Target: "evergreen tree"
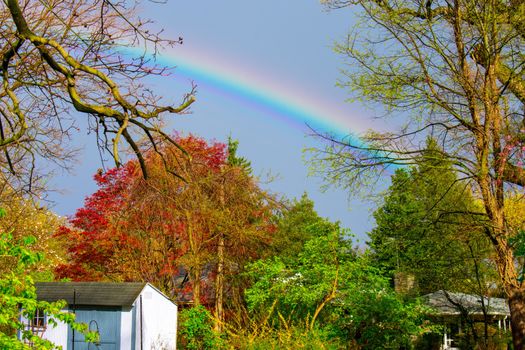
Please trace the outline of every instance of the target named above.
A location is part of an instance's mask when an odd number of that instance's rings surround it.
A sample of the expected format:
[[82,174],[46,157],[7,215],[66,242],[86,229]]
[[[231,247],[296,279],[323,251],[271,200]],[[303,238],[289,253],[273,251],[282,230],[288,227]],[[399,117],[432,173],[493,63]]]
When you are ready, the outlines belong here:
[[482,280],[486,277],[481,272],[490,268],[486,262],[488,245],[481,232],[480,223],[475,214],[476,208],[469,188],[460,184],[450,162],[442,156],[439,147],[433,139],[428,139],[427,146],[416,166],[410,169],[398,169],[392,177],[392,183],[386,195],[384,204],[373,214],[377,225],[370,234],[370,243],[376,263],[390,272],[392,276],[397,273],[413,275],[419,287],[419,292],[423,294],[445,289],[480,294],[485,294],[487,282]]

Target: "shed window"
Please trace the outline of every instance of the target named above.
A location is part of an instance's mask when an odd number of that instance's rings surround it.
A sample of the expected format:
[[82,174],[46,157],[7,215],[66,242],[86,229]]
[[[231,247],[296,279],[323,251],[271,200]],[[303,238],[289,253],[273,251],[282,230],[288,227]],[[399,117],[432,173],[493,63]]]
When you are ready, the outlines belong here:
[[46,320],[44,311],[41,309],[37,309],[31,322],[31,326],[37,328],[45,328],[46,326]]

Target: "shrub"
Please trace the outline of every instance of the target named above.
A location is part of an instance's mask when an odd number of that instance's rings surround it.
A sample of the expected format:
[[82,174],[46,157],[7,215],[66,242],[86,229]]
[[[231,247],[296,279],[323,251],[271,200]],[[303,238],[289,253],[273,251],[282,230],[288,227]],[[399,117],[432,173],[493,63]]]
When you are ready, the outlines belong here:
[[183,310],[179,315],[179,331],[178,344],[179,348],[190,350],[217,349],[221,348],[222,343],[219,335],[214,332],[213,328],[212,315],[206,308],[201,305],[189,309]]

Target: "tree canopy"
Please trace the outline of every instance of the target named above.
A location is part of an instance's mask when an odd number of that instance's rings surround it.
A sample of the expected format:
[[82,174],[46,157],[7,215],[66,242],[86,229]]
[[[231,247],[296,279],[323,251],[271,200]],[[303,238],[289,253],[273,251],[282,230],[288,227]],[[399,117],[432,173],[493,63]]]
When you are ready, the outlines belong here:
[[[161,158],[156,152],[147,153],[146,163],[151,172],[148,181],[143,179],[136,163],[132,161],[119,168],[95,175],[100,189],[87,198],[84,207],[78,210],[71,222],[71,226],[63,226],[57,234],[64,237],[70,261],[57,269],[59,276],[82,280],[136,280],[153,282],[173,299],[181,293],[192,292],[192,299],[197,304],[202,301],[209,302],[215,298],[210,291],[214,285],[213,280],[218,262],[218,248],[222,240],[222,263],[229,281],[242,270],[244,262],[257,257],[268,241],[273,226],[271,222],[272,213],[271,197],[259,188],[256,180],[241,165],[229,165],[228,158],[233,156],[221,142],[209,143],[195,136],[174,138],[192,158],[181,161],[181,150],[168,143]],[[185,182],[171,175],[172,170],[185,177]],[[201,284],[206,286],[207,295],[201,294]]]
[[[417,165],[409,169],[397,169],[392,178],[392,183],[386,194],[384,202],[373,214],[377,225],[370,233],[369,245],[373,251],[374,258],[379,265],[393,272],[413,274],[417,282],[419,293],[425,294],[445,289],[483,295],[487,293],[485,279],[490,277],[490,268],[486,261],[490,258],[489,243],[483,233],[483,217],[471,214],[478,209],[469,189],[459,182],[451,165],[446,158],[442,157],[434,140],[429,139],[427,149],[422,155]],[[485,274],[475,268],[484,267]],[[483,290],[479,290],[479,284],[483,285]]]
[[525,336],[525,286],[520,279],[513,248],[509,241],[518,231],[506,223],[504,206],[507,186],[525,186],[525,173],[523,169],[523,106],[525,102],[523,52],[525,33],[523,23],[525,3],[518,1],[452,0],[420,1],[328,0],[322,2],[333,8],[352,7],[360,20],[345,42],[337,45],[336,50],[349,60],[341,86],[348,88],[353,97],[384,107],[386,115],[395,115],[407,122],[393,132],[370,132],[362,136],[361,142],[334,140],[311,157],[314,163],[320,164],[328,181],[337,183],[349,189],[373,183],[388,169],[394,166],[414,164],[423,152],[426,135],[431,134],[441,147],[441,153],[455,168],[459,177],[484,204],[478,214],[485,215],[487,222],[484,231],[493,248],[495,263],[510,304],[514,349],[523,349]]
[[[42,253],[32,251],[32,246],[36,241],[35,237],[28,235],[21,239],[14,239],[12,232],[0,234],[0,265],[10,264],[11,269],[0,271],[0,347],[7,349],[59,349],[56,345],[43,337],[25,324],[23,318],[31,320],[37,312],[45,312],[49,325],[55,325],[59,322],[63,322],[75,330],[82,332],[85,336],[86,341],[96,341],[99,335],[88,331],[87,324],[75,324],[75,314],[63,310],[66,302],[48,302],[39,300],[38,301],[32,275],[27,272],[35,269],[33,266],[41,262],[44,257]],[[6,212],[0,208],[0,217],[4,217]]]
[[325,219],[318,218],[304,230],[310,237],[295,256],[276,257],[258,260],[249,266],[248,273],[254,281],[253,285],[246,290],[246,299],[249,309],[261,319],[259,327],[264,328],[267,324],[276,328],[305,327],[310,330],[320,329],[328,332],[327,342],[335,348],[345,348],[349,346],[355,346],[361,349],[394,348],[402,348],[411,344],[411,337],[415,337],[427,331],[423,323],[424,311],[416,302],[406,302],[391,289],[389,279],[377,268],[372,265],[366,256],[354,252],[346,230],[341,229],[337,223],[332,223]]

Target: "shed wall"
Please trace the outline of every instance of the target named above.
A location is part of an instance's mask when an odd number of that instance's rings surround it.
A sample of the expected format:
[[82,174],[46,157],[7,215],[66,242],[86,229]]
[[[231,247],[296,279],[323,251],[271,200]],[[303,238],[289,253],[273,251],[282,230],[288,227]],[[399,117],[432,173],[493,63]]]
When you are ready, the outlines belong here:
[[[55,345],[62,346],[63,349],[67,349],[68,333],[68,325],[58,320],[55,328],[48,323],[47,327],[44,333],[39,333],[43,339],[46,339],[54,343]],[[24,324],[29,324],[28,320],[22,317],[21,320]],[[47,317],[46,320],[47,322]]]
[[141,333],[142,335],[142,349],[163,350],[176,350],[177,316],[177,306],[149,285],[146,285],[144,289],[141,293],[142,299],[142,316],[140,308],[140,295],[135,305],[138,305],[136,317],[136,349],[141,350]]
[[133,308],[127,307],[123,307],[121,314],[121,335],[120,350],[132,350],[132,316]]
[[[120,323],[120,340],[117,344],[121,350],[176,350],[177,322],[177,306],[152,286],[147,283],[132,307],[123,307],[119,317]],[[65,323],[59,322],[56,327],[48,326],[45,332],[42,334],[43,338],[49,340],[64,349],[70,348],[68,342],[68,336],[69,328]],[[21,319],[27,324],[27,320]]]

